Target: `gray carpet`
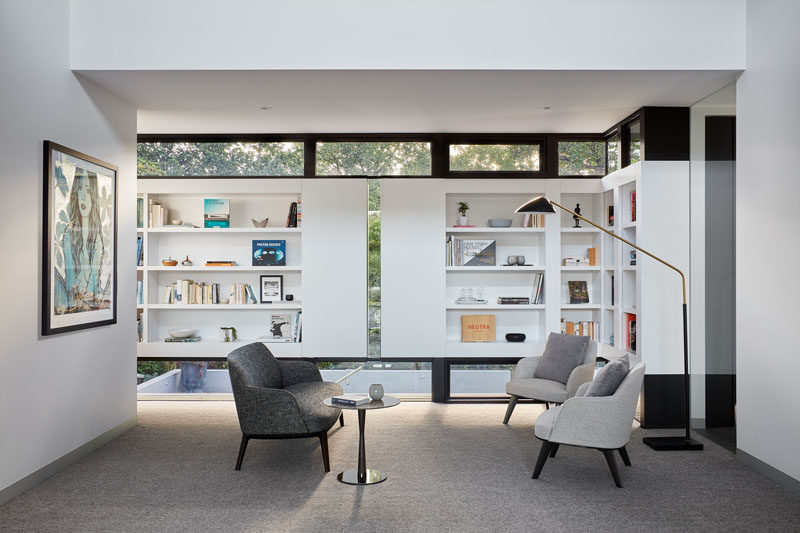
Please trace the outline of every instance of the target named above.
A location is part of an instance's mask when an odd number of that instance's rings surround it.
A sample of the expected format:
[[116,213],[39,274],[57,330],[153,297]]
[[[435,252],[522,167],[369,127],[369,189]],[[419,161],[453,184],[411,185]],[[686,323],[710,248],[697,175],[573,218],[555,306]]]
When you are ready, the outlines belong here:
[[556,458],[548,461],[539,480],[529,478],[540,446],[531,429],[541,406],[519,405],[508,427],[501,424],[505,406],[494,404],[458,404],[406,403],[394,408],[366,413],[367,466],[384,468],[390,478],[382,484],[365,487],[346,486],[336,481],[336,472],[356,465],[358,434],[355,413],[345,413],[347,426],[333,429],[329,437],[332,472],[325,476],[317,439],[251,442],[241,472],[233,470],[240,437],[233,402],[140,402],[138,427],[0,508],[0,530],[99,531],[141,530],[174,531],[641,531],[797,531],[800,526],[800,500],[738,462],[733,455],[707,440],[705,452],[654,452],[640,443],[644,430],[634,429],[629,448],[633,467],[620,466],[624,489],[616,489],[600,451],[562,447]]

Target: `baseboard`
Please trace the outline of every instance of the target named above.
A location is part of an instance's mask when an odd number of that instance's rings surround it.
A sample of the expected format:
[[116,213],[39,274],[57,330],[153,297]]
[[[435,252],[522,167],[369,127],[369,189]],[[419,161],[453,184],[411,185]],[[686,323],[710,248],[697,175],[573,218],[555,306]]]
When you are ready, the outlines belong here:
[[690,427],[693,429],[702,429],[706,427],[706,419],[704,418],[691,418],[690,421]]
[[739,461],[771,480],[789,492],[800,494],[800,480],[794,478],[772,466],[749,454],[737,448],[736,452],[736,456]]
[[68,466],[130,430],[137,424],[137,417],[135,416],[120,424],[36,471],[12,484],[0,490],[0,507],[24,492],[31,489]]

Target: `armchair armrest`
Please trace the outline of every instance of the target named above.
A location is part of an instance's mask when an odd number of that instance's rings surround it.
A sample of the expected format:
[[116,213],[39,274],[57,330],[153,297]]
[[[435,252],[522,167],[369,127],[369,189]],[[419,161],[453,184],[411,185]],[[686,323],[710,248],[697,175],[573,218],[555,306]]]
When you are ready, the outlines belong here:
[[512,376],[512,380],[519,379],[532,379],[537,365],[542,356],[531,356],[520,359],[516,366]]
[[623,446],[628,442],[632,428],[633,418],[633,410],[629,409],[624,398],[617,396],[608,396],[604,397],[576,397],[570,398],[563,404],[553,425],[549,440],[559,443],[590,447],[609,449],[615,449]]
[[581,365],[572,370],[566,384],[567,398],[570,398],[576,395],[580,386],[587,382],[591,382],[594,376],[595,364],[594,362]]
[[583,383],[579,386],[574,396],[577,397],[581,397],[585,396],[586,392],[591,384],[591,381]]
[[255,387],[243,387],[235,401],[243,434],[252,435],[302,434],[308,432],[307,426],[303,418],[295,398],[290,392],[280,389],[275,389]]
[[313,382],[323,381],[320,372],[315,364],[307,361],[278,361],[282,376],[283,386],[287,387],[298,383]]

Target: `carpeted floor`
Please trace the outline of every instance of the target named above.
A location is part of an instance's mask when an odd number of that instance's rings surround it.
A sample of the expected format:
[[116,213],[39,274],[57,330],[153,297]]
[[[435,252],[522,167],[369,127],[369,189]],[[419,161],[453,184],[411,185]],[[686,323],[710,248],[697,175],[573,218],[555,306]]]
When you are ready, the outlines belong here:
[[485,531],[797,531],[800,527],[800,496],[792,495],[738,462],[732,454],[707,440],[704,452],[654,452],[642,444],[643,429],[634,429],[629,447],[633,467],[620,466],[624,489],[615,488],[601,452],[562,446],[556,458],[548,461],[539,480],[530,478],[540,443],[533,436],[532,425],[543,407],[520,404],[507,427],[501,424],[505,406],[496,404],[457,404],[405,403],[395,408],[369,412],[366,421],[366,465],[386,470],[389,480],[377,486],[355,487],[338,483],[335,473],[356,466],[358,434],[355,412],[345,412],[346,427],[335,426],[329,437],[332,473],[325,475],[317,439],[251,442],[241,472],[233,471],[240,435],[233,402],[140,402],[138,427],[0,508],[0,530],[105,531]]

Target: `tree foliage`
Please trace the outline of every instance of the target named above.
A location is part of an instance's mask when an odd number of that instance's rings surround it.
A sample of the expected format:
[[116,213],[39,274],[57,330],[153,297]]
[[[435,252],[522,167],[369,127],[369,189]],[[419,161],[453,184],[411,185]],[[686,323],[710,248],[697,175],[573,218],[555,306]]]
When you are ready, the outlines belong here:
[[577,175],[594,176],[603,176],[605,173],[605,141],[568,141],[558,143],[558,174],[565,176]]
[[304,167],[304,147],[302,142],[248,142],[202,143],[187,142],[167,143],[138,143],[137,154],[138,175],[151,176],[255,176],[259,175],[274,176],[302,176]]
[[452,144],[450,148],[450,169],[457,171],[538,171],[540,167],[539,145],[508,144],[504,145],[472,144]]
[[347,175],[380,176],[403,175],[431,175],[431,156],[430,143],[423,142],[319,142],[316,148],[316,171],[318,175]]

